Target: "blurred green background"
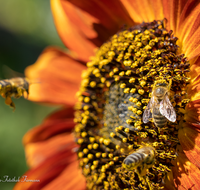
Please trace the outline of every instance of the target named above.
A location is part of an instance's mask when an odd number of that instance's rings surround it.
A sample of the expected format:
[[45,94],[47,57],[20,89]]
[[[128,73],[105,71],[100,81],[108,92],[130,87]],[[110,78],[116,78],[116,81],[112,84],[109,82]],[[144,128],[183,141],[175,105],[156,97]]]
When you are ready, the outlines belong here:
[[[5,76],[2,70],[2,65],[6,65],[15,71],[23,73],[26,66],[33,64],[44,48],[50,45],[64,46],[63,45],[56,32],[50,8],[50,0],[1,0],[0,5],[0,77],[2,80]],[[3,176],[8,175],[10,178],[22,176],[24,172],[28,169],[25,162],[25,157],[22,142],[23,135],[31,128],[41,123],[42,120],[51,112],[57,108],[53,107],[50,107],[39,105],[21,98],[14,101],[16,105],[16,110],[14,113],[11,108],[4,103],[4,99],[0,96],[0,154],[0,179],[4,179]],[[14,182],[7,183],[0,182],[0,190],[11,190],[14,186]]]

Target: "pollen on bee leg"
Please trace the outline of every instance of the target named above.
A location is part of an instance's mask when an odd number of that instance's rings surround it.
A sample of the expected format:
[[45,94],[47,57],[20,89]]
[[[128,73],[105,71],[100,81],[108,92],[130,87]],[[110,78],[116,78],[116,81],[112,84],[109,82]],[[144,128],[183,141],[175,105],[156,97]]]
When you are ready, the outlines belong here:
[[5,99],[5,104],[11,106],[9,107],[13,108],[13,111],[15,111],[15,105],[10,96],[7,96]]
[[12,100],[10,96],[7,96],[5,99],[5,103],[8,105],[10,105],[12,102]]

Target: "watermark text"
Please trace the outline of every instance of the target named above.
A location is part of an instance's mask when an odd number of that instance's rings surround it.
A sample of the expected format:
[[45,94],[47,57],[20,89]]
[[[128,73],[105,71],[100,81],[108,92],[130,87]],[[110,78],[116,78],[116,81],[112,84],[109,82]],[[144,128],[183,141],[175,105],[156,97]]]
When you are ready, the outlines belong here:
[[17,176],[11,177],[7,175],[4,175],[4,176],[0,178],[0,183],[3,182],[15,182],[13,183],[22,182],[40,182],[40,180],[38,179],[29,179],[28,176],[24,175],[20,177],[15,177]]

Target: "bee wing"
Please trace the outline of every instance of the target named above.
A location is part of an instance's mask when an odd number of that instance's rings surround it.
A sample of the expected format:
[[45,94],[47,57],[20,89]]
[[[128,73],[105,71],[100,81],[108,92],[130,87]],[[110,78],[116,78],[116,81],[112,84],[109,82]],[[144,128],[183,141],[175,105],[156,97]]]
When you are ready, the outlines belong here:
[[143,123],[148,123],[151,118],[152,118],[152,114],[151,110],[152,108],[152,104],[154,100],[154,98],[152,97],[149,102],[147,106],[144,111],[143,116]]
[[6,78],[14,78],[19,77],[24,78],[25,76],[25,75],[19,72],[13,70],[9,67],[5,65],[3,65],[2,68],[3,74],[5,79]]
[[167,94],[163,97],[165,98],[160,102],[160,105],[159,110],[162,115],[166,117],[169,121],[174,122],[176,121],[176,113],[171,103]]

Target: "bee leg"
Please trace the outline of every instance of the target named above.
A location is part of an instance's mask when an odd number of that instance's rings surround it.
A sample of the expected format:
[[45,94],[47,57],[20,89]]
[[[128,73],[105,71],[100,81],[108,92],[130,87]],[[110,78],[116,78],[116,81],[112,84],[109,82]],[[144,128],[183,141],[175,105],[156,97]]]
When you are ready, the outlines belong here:
[[139,179],[143,185],[148,185],[149,189],[150,190],[157,190],[152,186],[151,182],[152,183],[147,175],[143,176],[142,176],[138,174]]
[[146,176],[146,181],[149,187],[149,190],[154,190],[156,188],[152,187],[152,186],[148,176]]
[[23,96],[23,88],[17,88],[17,93],[16,98],[18,98],[22,96]]
[[138,174],[139,179],[144,186],[146,184],[145,175],[146,175],[146,171],[143,166],[139,166],[141,167],[137,167],[136,173]]
[[137,172],[139,176],[145,176],[147,172],[146,165],[147,164],[143,164],[143,165],[137,167]]
[[1,93],[1,95],[4,99],[6,97],[5,93]]
[[15,109],[15,105],[10,96],[6,96],[5,99],[5,104],[11,106],[9,107],[13,108],[13,112]]
[[29,91],[24,88],[22,88],[22,93],[24,98],[27,99],[28,99]]

